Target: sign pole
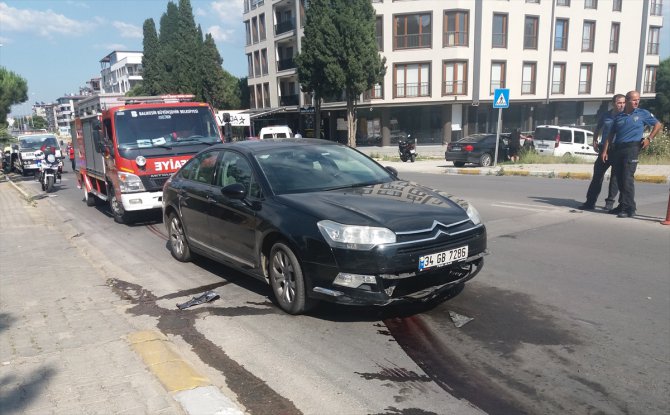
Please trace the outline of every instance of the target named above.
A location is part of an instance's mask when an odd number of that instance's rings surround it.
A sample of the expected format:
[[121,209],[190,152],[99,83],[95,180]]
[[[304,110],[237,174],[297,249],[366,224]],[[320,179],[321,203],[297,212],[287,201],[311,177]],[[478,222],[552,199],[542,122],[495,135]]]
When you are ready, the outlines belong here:
[[499,108],[498,116],[497,129],[496,136],[495,155],[493,163],[493,167],[496,167],[497,163],[499,148],[499,143],[501,131],[502,117],[502,108]]

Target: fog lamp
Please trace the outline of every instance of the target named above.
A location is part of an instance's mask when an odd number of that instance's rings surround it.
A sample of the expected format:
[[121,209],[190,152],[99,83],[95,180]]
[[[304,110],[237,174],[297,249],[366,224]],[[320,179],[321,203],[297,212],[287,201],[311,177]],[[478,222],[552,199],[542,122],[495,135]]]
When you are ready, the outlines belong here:
[[364,284],[376,284],[376,277],[373,275],[366,275],[346,273],[339,273],[333,282],[334,285],[338,285],[353,288],[357,288]]

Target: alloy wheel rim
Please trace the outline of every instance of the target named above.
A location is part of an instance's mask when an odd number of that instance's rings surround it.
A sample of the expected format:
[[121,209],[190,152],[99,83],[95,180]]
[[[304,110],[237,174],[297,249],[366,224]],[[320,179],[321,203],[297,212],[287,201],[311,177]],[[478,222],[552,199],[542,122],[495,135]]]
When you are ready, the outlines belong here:
[[286,253],[282,251],[277,251],[274,256],[273,261],[274,276],[279,292],[280,296],[285,302],[289,304],[293,303],[295,296],[295,277],[292,264]]
[[170,236],[172,245],[175,249],[178,255],[182,255],[184,247],[184,235],[178,220],[174,217],[171,223],[171,229],[172,231]]

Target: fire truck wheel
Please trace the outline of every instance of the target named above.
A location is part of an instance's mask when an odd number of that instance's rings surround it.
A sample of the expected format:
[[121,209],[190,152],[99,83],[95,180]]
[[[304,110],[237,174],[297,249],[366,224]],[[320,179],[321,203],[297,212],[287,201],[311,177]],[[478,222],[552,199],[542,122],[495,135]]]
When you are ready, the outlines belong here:
[[191,259],[191,255],[187,240],[186,239],[182,223],[179,217],[175,213],[171,213],[168,220],[169,230],[169,245],[172,256],[179,261],[186,262]]
[[84,196],[84,200],[87,206],[91,207],[96,205],[96,197],[92,194],[87,191],[84,184],[83,188]]
[[117,197],[110,183],[107,188],[110,189],[110,195],[109,202],[111,211],[114,218],[115,222],[122,224],[126,224],[130,222],[129,217],[130,215],[123,207],[121,200],[117,198]]

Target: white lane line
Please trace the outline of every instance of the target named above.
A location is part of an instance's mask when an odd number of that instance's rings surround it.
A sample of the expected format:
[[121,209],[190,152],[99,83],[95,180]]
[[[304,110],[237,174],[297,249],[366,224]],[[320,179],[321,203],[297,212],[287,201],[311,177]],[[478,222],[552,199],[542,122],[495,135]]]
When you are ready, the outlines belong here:
[[555,208],[551,207],[545,207],[535,206],[537,207],[518,206],[503,204],[502,204],[495,203],[490,206],[512,209],[523,210],[538,212],[547,212],[555,210]]

